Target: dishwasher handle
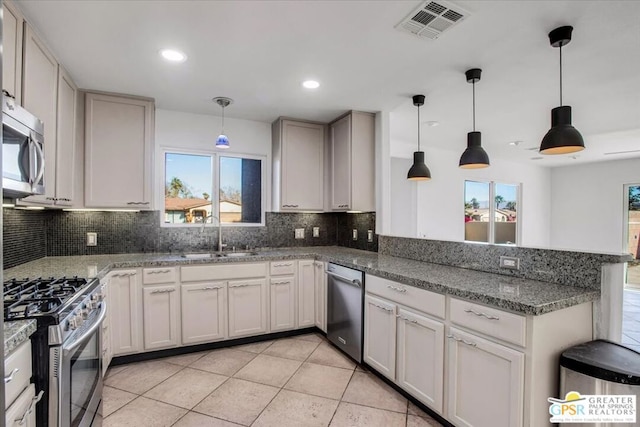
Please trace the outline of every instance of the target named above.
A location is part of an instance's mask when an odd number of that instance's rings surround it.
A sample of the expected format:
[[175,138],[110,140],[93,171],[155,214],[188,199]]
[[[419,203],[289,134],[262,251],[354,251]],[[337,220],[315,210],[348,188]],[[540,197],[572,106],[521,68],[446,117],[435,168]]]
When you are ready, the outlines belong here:
[[362,287],[362,283],[360,280],[356,279],[351,279],[341,275],[339,275],[330,271],[326,271],[327,276],[328,275],[336,278],[353,286],[360,287]]

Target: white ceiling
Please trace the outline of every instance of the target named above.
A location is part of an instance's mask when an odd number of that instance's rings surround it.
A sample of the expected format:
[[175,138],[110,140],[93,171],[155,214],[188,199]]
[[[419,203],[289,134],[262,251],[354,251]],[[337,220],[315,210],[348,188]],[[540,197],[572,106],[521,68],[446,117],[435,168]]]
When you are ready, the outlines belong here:
[[[154,97],[158,108],[217,115],[221,109],[210,100],[216,96],[230,96],[236,102],[226,109],[226,116],[270,122],[279,116],[328,121],[350,109],[393,112],[392,153],[405,157],[415,150],[417,118],[410,96],[424,93],[428,98],[421,112],[422,121],[439,120],[440,127],[422,127],[423,144],[463,152],[467,132],[471,131],[471,85],[465,82],[464,71],[474,67],[483,68],[482,80],[476,84],[477,128],[483,135],[483,145],[493,159],[502,158],[548,166],[640,156],[640,152],[605,156],[605,152],[640,150],[640,1],[455,1],[471,15],[433,42],[398,31],[393,27],[422,2],[410,1],[22,1],[18,4],[80,87]],[[561,25],[574,25],[573,41],[563,49],[564,103],[573,107],[573,125],[583,134],[587,147],[575,160],[567,156],[555,156],[533,161],[538,152],[526,150],[537,146],[550,126],[550,110],[559,105],[558,50],[550,47],[546,33]],[[182,64],[168,64],[158,56],[158,50],[167,47],[181,49],[189,58]],[[310,77],[322,82],[317,91],[301,88],[301,82]],[[514,140],[523,141],[515,148],[507,144]]]

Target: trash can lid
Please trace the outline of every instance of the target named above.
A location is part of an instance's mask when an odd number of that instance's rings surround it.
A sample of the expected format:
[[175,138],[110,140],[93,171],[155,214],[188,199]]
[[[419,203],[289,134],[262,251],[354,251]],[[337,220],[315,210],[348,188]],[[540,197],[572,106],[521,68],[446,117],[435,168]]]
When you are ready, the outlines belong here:
[[561,354],[560,361],[561,366],[586,375],[611,382],[634,385],[640,385],[640,353],[616,343],[604,340],[596,340],[589,342],[577,345],[566,350]]

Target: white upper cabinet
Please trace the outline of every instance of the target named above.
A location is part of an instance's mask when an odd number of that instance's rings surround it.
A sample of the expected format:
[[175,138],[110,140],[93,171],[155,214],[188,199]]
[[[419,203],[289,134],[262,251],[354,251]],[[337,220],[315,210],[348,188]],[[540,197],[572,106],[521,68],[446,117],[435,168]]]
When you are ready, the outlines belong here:
[[70,206],[74,203],[75,153],[76,115],[76,103],[77,88],[66,71],[60,65],[58,76],[57,128],[56,172],[55,187],[55,205]]
[[274,211],[324,211],[324,168],[325,126],[321,124],[279,119],[272,125],[273,137],[273,203],[272,207]]
[[87,93],[85,108],[85,206],[93,208],[119,208],[150,209],[152,198],[152,152],[154,105],[152,100],[92,93]]
[[22,81],[23,25],[24,20],[22,15],[12,2],[2,1],[3,13],[3,35],[2,70],[2,88],[15,97],[18,104],[21,104],[22,94],[22,90],[21,85]]
[[27,22],[24,27],[23,88],[22,101],[24,108],[33,114],[44,123],[44,138],[45,172],[44,179],[45,195],[30,196],[22,200],[29,202],[52,205],[55,201],[57,121],[58,64],[55,58],[38,37]]
[[375,118],[373,114],[354,111],[329,125],[330,132],[331,162],[330,168],[331,178],[331,210],[338,210],[375,211]]

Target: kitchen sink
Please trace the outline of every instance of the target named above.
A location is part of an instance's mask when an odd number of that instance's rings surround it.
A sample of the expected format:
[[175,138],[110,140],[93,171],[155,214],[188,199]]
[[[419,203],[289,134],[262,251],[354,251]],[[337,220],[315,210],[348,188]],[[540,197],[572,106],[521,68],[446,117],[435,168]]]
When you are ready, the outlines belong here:
[[182,257],[188,259],[210,259],[219,257],[223,255],[221,255],[214,253],[186,253],[188,254],[183,254]]
[[230,252],[228,253],[224,253],[220,256],[229,257],[239,257],[254,256],[259,254],[256,252]]

